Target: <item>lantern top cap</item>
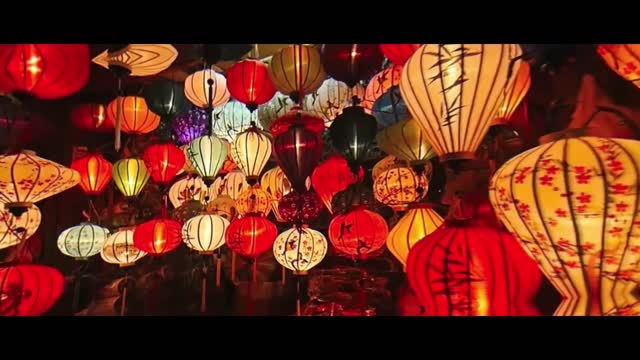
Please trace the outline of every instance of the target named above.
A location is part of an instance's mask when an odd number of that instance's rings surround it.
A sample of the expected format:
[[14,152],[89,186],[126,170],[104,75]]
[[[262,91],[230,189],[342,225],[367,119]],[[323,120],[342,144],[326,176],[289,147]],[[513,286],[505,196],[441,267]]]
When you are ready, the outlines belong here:
[[594,128],[571,128],[563,130],[544,135],[539,138],[539,143],[543,144],[564,139],[575,138],[579,137],[592,136],[599,136]]

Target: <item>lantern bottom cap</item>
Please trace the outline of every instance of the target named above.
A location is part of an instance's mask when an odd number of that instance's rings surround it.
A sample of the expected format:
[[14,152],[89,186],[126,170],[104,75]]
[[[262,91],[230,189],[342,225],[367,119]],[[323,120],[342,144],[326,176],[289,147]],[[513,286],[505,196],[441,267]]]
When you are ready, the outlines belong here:
[[34,204],[30,202],[11,202],[9,203],[4,203],[4,207],[13,215],[16,217],[20,216],[30,208]]
[[119,264],[120,269],[121,268],[124,268],[131,267],[135,265],[135,262],[131,263],[127,263]]
[[472,160],[476,157],[474,152],[454,152],[452,153],[448,153],[441,156],[440,157],[440,161],[445,162],[449,161],[464,160]]
[[90,259],[87,257],[74,257],[74,260],[79,261],[87,261]]
[[295,270],[297,271],[293,271],[293,275],[298,276],[304,276],[308,275],[308,271],[304,270]]
[[197,252],[201,255],[212,255],[214,254],[214,250],[208,250],[206,251],[199,251]]

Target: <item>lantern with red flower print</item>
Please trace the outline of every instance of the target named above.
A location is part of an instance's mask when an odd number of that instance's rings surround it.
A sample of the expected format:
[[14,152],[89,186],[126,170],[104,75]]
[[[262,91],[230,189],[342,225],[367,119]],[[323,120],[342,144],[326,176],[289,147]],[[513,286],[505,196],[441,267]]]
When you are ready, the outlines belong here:
[[277,235],[277,226],[265,218],[254,214],[247,214],[244,218],[238,219],[232,221],[226,231],[225,238],[227,246],[234,252],[242,256],[254,259],[271,248]]
[[293,125],[299,124],[308,130],[321,135],[325,128],[323,119],[307,111],[303,111],[301,107],[295,106],[282,116],[272,121],[269,130],[274,138],[287,131]]
[[227,83],[227,87],[232,97],[238,101],[246,105],[251,112],[255,111],[259,105],[263,104],[270,100],[275,94],[276,90],[268,73],[268,66],[258,60],[250,59],[246,59],[235,63],[226,71]]
[[380,44],[380,50],[389,61],[396,65],[404,65],[404,64],[422,44]]
[[0,267],[0,316],[40,316],[47,312],[58,300],[64,289],[64,276],[55,268],[41,265],[29,264],[19,264],[19,265]]
[[328,232],[329,238],[334,247],[341,253],[353,257],[357,260],[365,260],[368,255],[382,248],[385,244],[388,233],[388,227],[384,218],[373,211],[367,210],[365,206],[357,206],[345,214],[339,215],[333,218],[329,225]]
[[321,50],[322,61],[327,74],[337,80],[342,81],[350,87],[354,86],[360,81],[366,80],[381,69],[384,57],[377,44],[323,44]]
[[109,132],[114,130],[114,127],[112,123],[106,120],[106,107],[101,104],[85,103],[87,104],[80,104],[73,107],[70,116],[72,122],[75,127],[81,130],[100,132]]
[[292,126],[285,132],[275,137],[273,147],[273,152],[278,164],[292,184],[295,190],[303,193],[306,189],[306,180],[316,166],[322,154],[323,144],[319,135],[307,129],[302,124],[297,124]]
[[313,172],[311,178],[311,182],[313,187],[328,210],[331,214],[333,213],[331,203],[333,196],[339,192],[346,189],[348,185],[353,184],[363,177],[364,172],[361,167],[358,175],[353,174],[346,160],[338,154],[332,154],[323,162],[318,165]]
[[184,153],[181,149],[172,143],[165,143],[163,144],[155,144],[146,148],[143,154],[143,160],[154,182],[164,185],[166,185],[176,176],[178,172],[182,170],[186,161]]
[[101,154],[90,154],[77,160],[76,160],[71,163],[70,167],[75,170],[80,174],[80,185],[84,193],[91,196],[99,195],[102,192],[112,179],[112,164],[105,159]]
[[321,200],[317,194],[309,191],[301,192],[293,191],[282,197],[278,204],[278,209],[282,218],[287,222],[299,226],[303,224],[309,224],[315,221],[320,216],[323,206]]
[[0,91],[6,93],[23,93],[42,99],[56,99],[68,96],[76,92],[86,85],[89,79],[90,57],[88,44],[1,44],[0,49],[0,61],[3,65],[0,69]]
[[182,226],[179,222],[165,218],[158,218],[141,224],[136,227],[134,231],[133,238],[134,246],[138,249],[143,251],[150,255],[161,255],[174,250],[181,244],[181,230]]

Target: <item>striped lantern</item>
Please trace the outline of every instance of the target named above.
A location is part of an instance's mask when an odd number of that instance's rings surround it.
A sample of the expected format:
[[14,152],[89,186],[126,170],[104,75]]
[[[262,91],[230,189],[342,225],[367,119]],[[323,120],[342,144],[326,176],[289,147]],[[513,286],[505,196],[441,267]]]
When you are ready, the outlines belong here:
[[530,64],[524,61],[519,63],[520,64],[511,87],[505,88],[502,101],[499,107],[498,112],[491,125],[503,124],[507,123],[526,95],[527,94],[531,84]]
[[234,162],[246,177],[249,184],[253,184],[257,183],[258,178],[271,156],[272,150],[272,142],[270,136],[265,132],[260,130],[252,123],[251,127],[237,135],[232,144],[231,149],[232,158]]
[[112,171],[112,175],[115,185],[125,197],[132,197],[137,196],[148,182],[150,175],[143,161],[139,159],[129,158],[131,159],[122,159],[113,164]]
[[285,231],[276,237],[273,246],[273,253],[276,261],[284,267],[292,271],[297,275],[304,275],[323,260],[327,252],[328,246],[328,241],[322,233],[305,225],[301,227],[294,227]]
[[248,129],[257,121],[258,117],[257,112],[252,112],[243,104],[237,101],[233,100],[223,105],[214,113],[213,130],[214,134],[220,138],[228,141],[232,143],[238,134]]
[[133,243],[133,239],[134,229],[121,229],[110,235],[105,241],[100,251],[101,258],[107,263],[118,265],[121,267],[125,267],[134,265],[136,261],[147,255],[145,252],[135,247]]
[[65,230],[60,234],[57,241],[57,245],[59,249],[63,254],[74,258],[78,260],[86,260],[90,257],[95,255],[100,252],[105,241],[109,235],[109,230],[94,224],[84,223]]
[[125,96],[123,97],[118,97],[109,103],[106,110],[107,118],[111,125],[116,127],[118,114],[120,114],[120,127],[123,132],[131,134],[147,134],[158,128],[160,121],[160,116],[152,112],[147,105],[146,101],[143,97],[137,96]]
[[289,96],[295,103],[299,103],[305,95],[309,94],[318,89],[326,77],[321,59],[320,53],[316,48],[306,45],[290,45],[280,50],[272,55],[269,65],[269,75],[276,89],[277,90]]
[[202,254],[211,254],[217,249],[224,245],[226,231],[229,225],[229,221],[223,217],[217,215],[206,214],[193,217],[186,221],[182,228],[182,240],[188,247]]
[[212,182],[222,167],[227,156],[227,144],[214,135],[210,136],[202,136],[192,141],[187,148],[187,155],[191,163],[206,183]]
[[376,140],[378,146],[387,153],[407,161],[412,165],[424,164],[436,155],[432,147],[428,142],[426,135],[422,132],[416,120],[410,118],[389,126],[377,133]]
[[202,109],[216,108],[223,105],[229,101],[230,95],[226,85],[226,79],[223,74],[218,73],[211,69],[204,69],[196,72],[188,76],[185,80],[184,89],[185,95],[192,104]]

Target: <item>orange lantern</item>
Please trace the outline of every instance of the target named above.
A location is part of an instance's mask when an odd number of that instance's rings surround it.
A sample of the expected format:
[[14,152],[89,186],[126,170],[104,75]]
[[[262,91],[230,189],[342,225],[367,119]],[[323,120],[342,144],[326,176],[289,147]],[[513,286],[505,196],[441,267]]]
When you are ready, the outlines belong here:
[[160,255],[175,250],[180,244],[182,239],[181,234],[182,225],[176,221],[164,218],[159,218],[140,224],[135,228],[133,236],[133,243],[136,248],[145,252],[150,255]]
[[227,229],[225,237],[227,246],[234,252],[240,255],[254,259],[271,248],[277,235],[277,226],[265,218],[251,214],[239,219],[232,221]]
[[259,187],[259,185],[255,185],[250,187],[238,195],[236,202],[236,208],[239,215],[244,216],[247,214],[259,214],[262,216],[268,216],[272,206],[272,200],[270,195],[264,190]]
[[507,123],[518,106],[526,95],[530,87],[531,83],[530,66],[528,62],[521,62],[515,75],[515,79],[509,88],[505,88],[502,103],[499,107],[498,112],[491,125],[503,124]]
[[75,170],[80,174],[80,185],[83,191],[87,195],[99,195],[109,183],[112,178],[112,164],[99,154],[90,154],[71,163],[70,167]]
[[400,65],[393,65],[383,70],[372,77],[365,90],[364,99],[360,105],[370,111],[372,108],[376,100],[388,91],[392,86],[399,86],[403,67]]
[[597,48],[598,54],[602,57],[606,64],[620,76],[640,88],[640,44],[600,44]]
[[145,134],[155,130],[159,125],[161,117],[150,111],[143,97],[135,96],[126,96],[124,97],[119,97],[110,102],[107,107],[107,118],[111,125],[115,126],[117,118],[118,111],[120,111],[120,119],[122,132],[136,134]]
[[383,217],[376,213],[366,209],[363,205],[353,209],[345,214],[334,217],[329,225],[328,232],[329,238],[334,247],[341,253],[355,258],[358,260],[362,260],[366,259],[367,255],[381,249],[385,244],[386,238],[388,234],[388,227],[386,222]]

